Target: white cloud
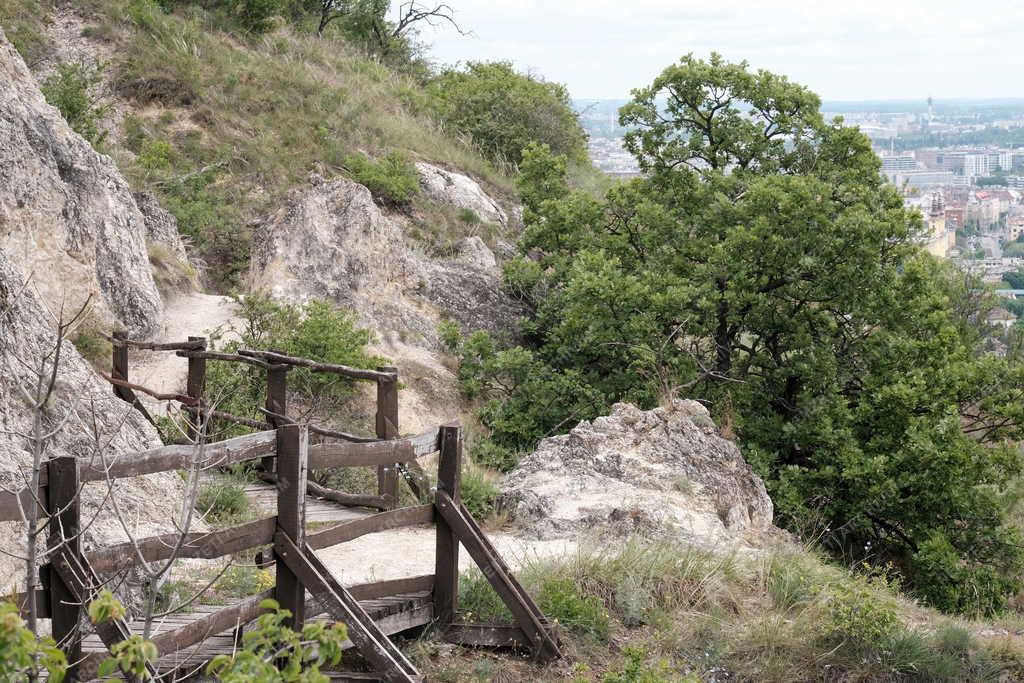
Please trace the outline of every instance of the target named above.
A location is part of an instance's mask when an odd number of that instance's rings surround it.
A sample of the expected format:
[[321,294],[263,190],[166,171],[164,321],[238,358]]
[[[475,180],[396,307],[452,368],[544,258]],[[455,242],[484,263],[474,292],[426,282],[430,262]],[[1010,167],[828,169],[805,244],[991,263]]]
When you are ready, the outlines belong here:
[[660,70],[688,52],[705,55],[714,49],[732,60],[747,59],[753,66],[771,69],[807,85],[829,99],[951,97],[1024,97],[1024,84],[1015,76],[1024,66],[1024,16],[1010,2],[981,4],[954,0],[818,0],[720,0],[711,5],[693,0],[559,0],[449,0],[461,25],[475,32],[472,37],[460,37],[453,31],[428,32],[422,37],[433,44],[433,58],[446,63],[470,59],[507,59],[568,85],[575,97],[627,97],[629,89],[647,84]]

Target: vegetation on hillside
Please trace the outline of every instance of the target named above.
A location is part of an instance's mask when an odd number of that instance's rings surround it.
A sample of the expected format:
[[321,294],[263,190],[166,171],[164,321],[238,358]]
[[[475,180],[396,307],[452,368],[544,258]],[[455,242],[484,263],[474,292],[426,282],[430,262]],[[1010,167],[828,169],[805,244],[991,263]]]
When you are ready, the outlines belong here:
[[906,210],[894,189],[884,184],[868,140],[856,130],[822,120],[817,96],[786,78],[714,57],[708,62],[687,56],[633,96],[621,114],[628,145],[647,175],[597,197],[569,189],[565,160],[541,145],[525,153],[520,174],[526,229],[521,246],[529,256],[507,269],[510,286],[533,310],[524,330],[528,345],[502,350],[480,333],[460,343],[462,387],[481,402],[480,419],[492,432],[485,460],[507,467],[539,438],[602,413],[617,399],[652,407],[661,396],[682,393],[708,401],[724,428],[737,435],[746,457],[765,478],[780,522],[795,530],[820,536],[825,547],[846,561],[867,561],[903,576],[915,594],[946,610],[997,612],[1021,586],[1022,532],[1011,524],[1001,495],[1021,470],[1020,453],[1012,441],[1022,437],[1024,369],[1015,359],[984,355],[984,305],[971,280],[921,253],[916,240],[920,217]]
[[[534,139],[546,142],[582,161],[584,136],[572,112],[563,87],[512,72],[506,64],[472,66],[477,72],[498,74],[500,78],[481,79],[457,71],[433,74],[423,59],[414,24],[400,29],[385,19],[389,3],[383,0],[349,0],[331,3],[338,17],[318,36],[320,4],[285,0],[247,0],[237,3],[166,0],[92,0],[77,7],[87,17],[87,37],[113,44],[116,56],[103,66],[112,81],[117,106],[126,109],[123,123],[106,138],[104,150],[113,155],[135,190],[150,190],[176,217],[215,289],[227,291],[237,286],[248,264],[252,221],[272,211],[287,191],[304,184],[310,171],[346,175],[371,186],[377,200],[410,214],[417,223],[434,221],[433,207],[415,197],[419,182],[409,162],[425,159],[475,175],[499,196],[514,192],[508,160],[518,160],[522,146]],[[20,51],[34,63],[53,59],[44,30],[53,4],[13,0],[0,0],[0,19]],[[96,72],[60,65],[61,83],[76,87],[50,87],[68,106],[59,105],[79,131],[97,142],[106,132],[97,122],[102,110],[79,106],[92,100]],[[483,109],[467,108],[471,120],[458,120],[453,98],[465,98],[472,93],[492,92]],[[501,125],[480,129],[482,115]],[[444,228],[466,230],[457,221]],[[494,86],[503,88],[495,100]]]
[[523,150],[532,143],[546,143],[555,153],[563,155],[577,163],[586,161],[586,135],[570,105],[569,94],[564,86],[517,73],[510,62],[471,62],[460,69],[446,69],[429,83],[428,90],[433,108],[451,130],[470,136],[477,145],[493,158],[518,165],[522,159]]

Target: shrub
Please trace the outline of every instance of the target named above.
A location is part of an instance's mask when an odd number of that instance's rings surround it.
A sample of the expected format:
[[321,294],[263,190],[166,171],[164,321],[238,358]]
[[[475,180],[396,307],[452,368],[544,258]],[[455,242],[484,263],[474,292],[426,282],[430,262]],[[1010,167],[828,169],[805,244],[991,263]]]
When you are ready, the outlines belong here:
[[534,142],[546,143],[555,151],[579,162],[586,159],[586,136],[571,106],[567,89],[560,84],[548,82],[532,76],[517,73],[510,62],[468,62],[464,70],[446,69],[427,86],[436,114],[450,129],[469,135],[477,146],[495,159],[519,164],[524,148]]
[[58,65],[55,72],[44,81],[41,89],[48,103],[57,108],[70,126],[97,149],[106,139],[107,133],[98,126],[108,107],[101,104],[97,88],[102,82],[102,76],[98,62],[91,65],[81,62],[66,62]]
[[405,205],[419,192],[419,175],[404,153],[392,151],[375,161],[360,155],[351,155],[345,158],[345,165],[353,180],[367,187],[377,201],[393,205]]
[[825,599],[825,610],[827,618],[823,626],[825,636],[833,640],[847,640],[871,646],[879,647],[890,641],[902,626],[895,601],[875,588],[868,580],[855,576],[844,582],[832,584]]
[[251,596],[271,588],[275,585],[274,577],[269,571],[254,566],[234,565],[227,569],[214,585],[214,589],[217,595],[222,598],[239,598]]
[[475,465],[471,464],[464,469],[461,479],[461,497],[463,503],[476,520],[484,520],[492,516],[495,510],[495,503],[499,494],[498,487],[494,482],[490,473]]
[[607,641],[611,632],[611,618],[601,599],[596,596],[585,594],[579,584],[571,578],[556,575],[547,578],[543,581],[537,596],[538,605],[547,617],[556,621],[574,633],[601,642]]
[[646,663],[650,658],[644,650],[636,647],[628,647],[623,650],[624,662],[613,671],[608,673],[601,679],[601,683],[700,683],[700,679],[692,674],[681,677],[675,675],[663,661],[656,661],[650,664]]
[[[354,315],[327,302],[316,300],[300,305],[277,300],[264,293],[254,292],[236,300],[240,322],[235,332],[239,339],[219,346],[219,350],[233,351],[240,347],[280,350],[287,354],[309,358],[324,362],[370,369],[385,364],[385,360],[366,353],[366,346],[372,339],[372,333],[358,326]],[[215,363],[208,368],[206,395],[217,408],[243,417],[264,418],[257,410],[265,404],[266,377],[262,370],[251,366],[231,363]],[[289,373],[289,392],[305,402],[310,415],[322,420],[333,418],[354,394],[355,382],[333,375],[318,374],[297,367]],[[233,434],[244,433],[245,428],[234,425],[221,425],[225,432]]]
[[238,520],[249,510],[249,502],[242,485],[229,481],[216,481],[204,485],[197,494],[196,509],[206,515],[206,519],[215,523],[227,523]]

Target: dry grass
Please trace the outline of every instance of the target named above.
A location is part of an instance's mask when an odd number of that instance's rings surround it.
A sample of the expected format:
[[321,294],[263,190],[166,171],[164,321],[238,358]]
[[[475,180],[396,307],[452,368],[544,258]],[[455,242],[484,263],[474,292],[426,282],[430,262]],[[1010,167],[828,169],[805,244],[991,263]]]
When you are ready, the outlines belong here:
[[[914,603],[880,579],[862,576],[829,564],[813,553],[791,547],[756,556],[723,555],[675,544],[634,542],[613,553],[584,552],[555,561],[537,562],[518,572],[523,583],[537,598],[550,617],[560,621],[575,663],[554,669],[529,668],[513,660],[506,665],[516,673],[510,680],[635,681],[721,680],[778,683],[813,681],[873,682],[904,681],[1010,681],[1024,678],[1024,650],[1021,637],[958,622]],[[474,620],[508,619],[507,612],[479,573],[471,573],[462,581],[461,608]],[[424,646],[416,650],[430,677],[437,673],[439,680],[472,680],[480,657],[466,652],[443,661]],[[597,600],[610,618],[607,637],[595,639],[595,630],[581,616],[601,621],[599,613],[578,609],[587,600]],[[622,678],[637,652],[642,654],[641,674]],[[567,609],[574,620],[563,620]]]

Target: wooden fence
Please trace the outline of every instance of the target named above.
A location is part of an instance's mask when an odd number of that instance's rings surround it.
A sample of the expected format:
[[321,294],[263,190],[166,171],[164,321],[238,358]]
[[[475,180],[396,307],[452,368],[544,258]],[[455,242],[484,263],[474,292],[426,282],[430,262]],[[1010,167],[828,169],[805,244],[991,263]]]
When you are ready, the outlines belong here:
[[[374,673],[332,674],[332,680],[422,681],[421,675],[389,638],[392,633],[429,625],[450,642],[476,646],[513,647],[532,650],[540,661],[560,657],[559,642],[553,629],[461,502],[462,434],[458,423],[437,427],[412,437],[398,438],[397,373],[393,367],[371,371],[318,363],[273,352],[241,350],[237,355],[206,351],[205,340],[193,338],[182,344],[145,344],[131,341],[115,337],[114,366],[110,378],[117,395],[144,411],[135,391],[157,394],[129,380],[127,347],[174,351],[190,359],[186,395],[173,397],[195,414],[194,425],[202,425],[203,395],[207,360],[243,362],[267,369],[267,429],[205,445],[174,445],[108,458],[102,466],[63,456],[46,462],[38,491],[0,492],[0,521],[23,521],[27,506],[38,505],[50,519],[51,561],[42,568],[42,590],[13,597],[24,613],[33,599],[39,616],[52,619],[52,634],[74,664],[72,677],[88,681],[107,652],[82,650],[83,609],[109,577],[140,563],[180,558],[216,558],[270,545],[276,570],[275,588],[218,610],[201,614],[152,638],[162,656],[194,648],[192,658],[203,659],[201,644],[213,635],[241,628],[260,614],[259,602],[271,596],[292,613],[293,628],[321,612],[347,625],[350,641]],[[256,461],[277,487],[277,515],[213,531],[148,537],[117,545],[84,550],[80,541],[79,495],[81,484],[183,469],[219,467]],[[436,526],[435,574],[344,587],[314,552],[380,531],[432,523]],[[377,438],[373,439],[296,423],[287,417],[287,371],[297,366],[377,383]],[[311,470],[364,466],[378,468],[378,494],[340,500],[363,507],[365,515],[313,532],[306,531],[305,496],[319,491],[307,478]],[[512,613],[514,624],[460,624],[457,609],[460,546],[466,550]],[[424,478],[409,477],[421,504],[398,508],[398,470],[415,467],[417,457],[439,451],[437,486],[432,500]],[[132,635],[131,624],[121,620],[95,627],[106,649]],[[397,611],[367,613],[367,602],[392,597]]]

